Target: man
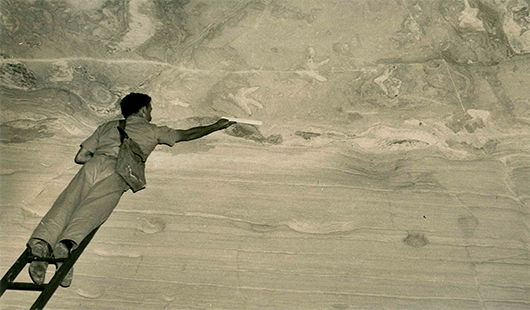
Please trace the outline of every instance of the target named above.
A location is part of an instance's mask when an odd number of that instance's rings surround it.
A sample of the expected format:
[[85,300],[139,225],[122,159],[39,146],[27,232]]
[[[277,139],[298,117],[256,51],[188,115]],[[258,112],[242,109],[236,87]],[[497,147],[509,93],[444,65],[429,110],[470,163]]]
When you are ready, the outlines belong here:
[[[52,255],[56,258],[66,258],[92,230],[104,223],[118,203],[122,195],[129,187],[122,177],[115,170],[117,157],[120,147],[120,134],[118,129],[119,121],[115,120],[99,126],[93,134],[83,142],[75,158],[75,163],[84,165],[57,199],[52,207],[43,218],[33,233],[28,243],[33,255],[39,257],[48,257]],[[122,99],[120,103],[122,114],[126,120],[125,130],[128,136],[138,144],[146,157],[153,151],[158,144],[165,144],[171,146],[178,142],[194,140],[219,130],[227,128],[235,123],[222,118],[213,125],[196,127],[185,130],[177,130],[164,126],[159,126],[150,123],[152,110],[151,99],[148,95],[137,93],[131,93]],[[35,261],[30,264],[29,272],[32,279],[36,284],[43,284],[48,263]],[[60,285],[64,287],[70,286],[73,275],[73,267]],[[57,269],[61,267],[61,263],[57,263]]]

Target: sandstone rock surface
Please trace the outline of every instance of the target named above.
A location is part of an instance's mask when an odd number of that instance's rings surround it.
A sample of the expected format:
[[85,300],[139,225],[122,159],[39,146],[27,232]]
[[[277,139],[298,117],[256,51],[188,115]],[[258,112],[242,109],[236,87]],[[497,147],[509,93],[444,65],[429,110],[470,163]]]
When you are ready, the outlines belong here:
[[[0,272],[4,273],[22,252],[33,229],[77,171],[73,159],[79,144],[101,123],[119,117],[118,99],[132,91],[148,93],[153,99],[153,123],[181,128],[208,124],[223,116],[261,120],[263,126],[239,125],[196,141],[158,147],[147,162],[148,188],[136,194],[127,193],[77,263],[72,287],[58,290],[45,309],[527,309],[530,305],[530,86],[530,3],[526,0],[381,0],[359,1],[337,0],[181,0],[15,1],[1,0],[0,119]],[[37,293],[7,291],[0,301],[0,309],[28,309]]]

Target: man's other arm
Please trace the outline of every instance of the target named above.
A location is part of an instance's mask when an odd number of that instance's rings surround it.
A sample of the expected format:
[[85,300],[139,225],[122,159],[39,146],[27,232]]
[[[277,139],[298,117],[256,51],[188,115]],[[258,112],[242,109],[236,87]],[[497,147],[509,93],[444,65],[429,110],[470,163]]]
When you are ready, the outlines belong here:
[[186,130],[177,130],[178,136],[176,142],[195,140],[219,130],[225,129],[236,123],[232,122],[225,119],[220,119],[219,121],[211,125],[205,126],[194,127]]
[[75,163],[80,164],[84,164],[89,161],[93,157],[93,153],[91,152],[87,149],[82,146],[81,146],[79,150],[74,159]]

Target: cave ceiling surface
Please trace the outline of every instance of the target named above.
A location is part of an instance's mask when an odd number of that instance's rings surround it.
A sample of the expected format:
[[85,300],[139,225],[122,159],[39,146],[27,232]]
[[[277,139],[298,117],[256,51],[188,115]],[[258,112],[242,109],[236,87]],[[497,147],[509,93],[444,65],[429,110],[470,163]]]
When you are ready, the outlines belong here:
[[[225,116],[264,120],[266,134],[285,136],[297,128],[320,126],[345,133],[357,134],[370,129],[380,131],[374,124],[399,130],[405,122],[423,121],[445,132],[437,142],[447,145],[445,141],[454,140],[457,145],[460,132],[474,133],[485,126],[489,131],[515,129],[528,123],[529,111],[530,39],[528,0],[497,1],[393,1],[387,0],[365,1],[151,1],[145,0],[113,1],[5,1],[1,6],[3,129],[3,143],[62,134],[88,134],[98,123],[119,116],[118,100],[129,92],[145,92],[153,97],[154,120],[172,125],[180,121]],[[28,134],[14,134],[21,128]]]
[[[136,194],[127,193],[77,263],[72,288],[58,291],[49,304],[51,309],[113,309],[420,309],[528,309],[530,285],[528,220],[530,197],[530,0],[34,0],[0,0],[0,229],[0,269],[4,272],[17,259],[32,231],[80,167],[72,162],[80,144],[101,124],[120,117],[119,99],[133,91],[152,96],[153,123],[181,129],[214,123],[220,116],[261,121],[261,126],[238,124],[199,140],[156,148],[146,165],[148,188]],[[26,294],[4,295],[0,309],[27,309],[30,305]]]

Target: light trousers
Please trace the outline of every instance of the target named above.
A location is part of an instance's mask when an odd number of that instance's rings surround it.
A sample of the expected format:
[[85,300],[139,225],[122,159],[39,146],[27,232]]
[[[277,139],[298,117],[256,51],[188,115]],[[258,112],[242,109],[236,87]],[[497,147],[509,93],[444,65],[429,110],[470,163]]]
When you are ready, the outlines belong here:
[[75,247],[94,229],[98,227],[106,221],[118,203],[123,193],[129,188],[125,181],[115,172],[116,157],[102,155],[96,155],[83,166],[61,194],[33,232],[31,239],[41,239],[47,242],[53,248],[55,244],[63,240],[70,240],[75,242]]

